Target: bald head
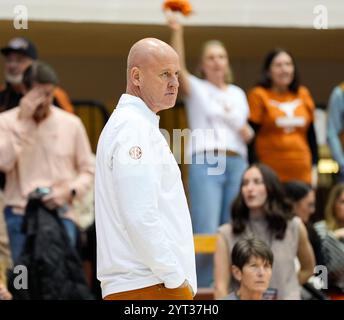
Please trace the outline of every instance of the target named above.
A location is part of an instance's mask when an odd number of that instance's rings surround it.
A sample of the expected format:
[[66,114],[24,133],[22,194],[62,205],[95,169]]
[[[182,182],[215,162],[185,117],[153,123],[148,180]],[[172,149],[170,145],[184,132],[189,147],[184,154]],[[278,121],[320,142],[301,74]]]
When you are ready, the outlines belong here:
[[127,61],[127,70],[130,71],[130,69],[136,66],[144,66],[149,64],[153,60],[155,60],[165,56],[171,55],[178,56],[174,49],[166,43],[158,39],[154,38],[145,38],[140,40],[133,45],[130,50]]
[[176,99],[179,85],[178,76],[180,67],[178,55],[174,49],[166,43],[158,39],[152,38],[145,38],[135,43],[130,50],[127,62],[127,93],[141,98],[149,108],[155,112],[165,109],[173,107]]

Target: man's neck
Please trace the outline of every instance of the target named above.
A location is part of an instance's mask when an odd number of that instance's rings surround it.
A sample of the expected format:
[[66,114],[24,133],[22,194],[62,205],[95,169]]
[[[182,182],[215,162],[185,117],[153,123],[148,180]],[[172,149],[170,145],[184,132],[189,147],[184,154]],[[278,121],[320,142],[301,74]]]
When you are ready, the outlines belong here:
[[24,85],[22,83],[18,84],[16,84],[8,83],[8,84],[16,93],[23,94],[24,90]]
[[150,110],[156,114],[156,113],[161,110],[155,110],[153,106],[152,106],[148,103],[142,98],[141,93],[138,87],[128,86],[127,85],[126,92],[127,94],[138,97],[139,98],[143,101]]

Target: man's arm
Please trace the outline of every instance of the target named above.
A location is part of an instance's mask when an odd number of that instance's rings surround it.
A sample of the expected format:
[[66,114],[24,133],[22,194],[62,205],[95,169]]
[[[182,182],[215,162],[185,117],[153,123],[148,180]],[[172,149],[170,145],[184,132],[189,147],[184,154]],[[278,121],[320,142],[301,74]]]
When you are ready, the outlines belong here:
[[145,131],[139,132],[132,132],[131,130],[129,140],[116,150],[114,156],[112,174],[116,187],[116,197],[118,206],[127,232],[131,243],[142,263],[149,267],[156,276],[160,278],[167,288],[175,288],[183,284],[186,278],[184,273],[168,243],[166,234],[167,234],[169,226],[163,222],[163,218],[159,209],[159,199],[161,172],[161,165],[157,164],[157,160],[148,139],[149,134]]
[[40,88],[35,88],[31,90],[20,100],[19,111],[16,118],[10,117],[8,113],[5,113],[0,116],[0,171],[8,172],[13,168],[22,150],[25,145],[35,143],[31,137],[33,132],[36,127],[33,116],[37,108],[45,99],[44,93]]

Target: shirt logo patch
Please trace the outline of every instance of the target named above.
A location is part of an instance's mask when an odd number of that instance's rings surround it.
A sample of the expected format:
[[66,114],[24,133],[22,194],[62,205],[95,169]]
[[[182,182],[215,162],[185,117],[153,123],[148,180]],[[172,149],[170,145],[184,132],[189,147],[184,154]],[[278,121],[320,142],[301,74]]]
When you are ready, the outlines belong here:
[[130,148],[129,153],[129,154],[131,158],[136,160],[141,158],[142,154],[142,152],[141,148],[137,146],[134,146]]

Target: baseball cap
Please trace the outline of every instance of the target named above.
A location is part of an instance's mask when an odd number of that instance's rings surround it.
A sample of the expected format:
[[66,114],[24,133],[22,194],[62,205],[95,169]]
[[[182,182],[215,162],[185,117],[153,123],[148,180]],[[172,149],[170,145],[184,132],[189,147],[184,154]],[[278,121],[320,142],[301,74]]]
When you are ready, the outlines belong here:
[[35,60],[38,58],[38,54],[35,46],[32,42],[25,38],[18,37],[10,40],[6,47],[1,48],[1,53],[5,56],[9,54],[11,52],[18,52],[23,54]]

